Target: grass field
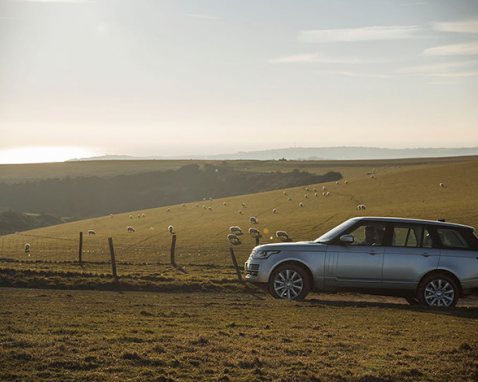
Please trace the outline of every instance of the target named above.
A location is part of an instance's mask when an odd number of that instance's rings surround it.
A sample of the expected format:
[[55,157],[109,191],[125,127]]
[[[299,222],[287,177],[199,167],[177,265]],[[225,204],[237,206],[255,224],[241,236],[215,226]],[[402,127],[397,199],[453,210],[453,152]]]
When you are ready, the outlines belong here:
[[[274,231],[287,230],[294,240],[311,240],[346,218],[359,215],[387,215],[435,219],[441,218],[478,227],[478,157],[405,163],[382,162],[349,169],[348,183],[325,184],[330,196],[322,196],[322,185],[311,185],[308,192],[302,187],[277,191],[186,204],[91,219],[0,237],[0,286],[14,286],[20,288],[0,288],[0,380],[12,381],[127,380],[177,381],[181,380],[248,381],[476,381],[478,377],[478,309],[476,300],[463,300],[457,309],[449,311],[410,307],[403,299],[344,294],[311,294],[309,299],[300,303],[274,300],[261,292],[252,293],[237,283],[230,261],[226,236],[229,226],[238,225],[247,231],[250,216],[256,216],[264,236],[261,242],[275,242]],[[174,224],[178,236],[177,261],[186,267],[187,274],[168,266],[170,237],[166,227]],[[107,237],[113,237],[118,261],[119,282],[111,280]],[[236,250],[240,263],[246,258],[254,244],[248,235]],[[76,263],[79,231],[85,232],[83,266]],[[22,248],[26,241],[33,246],[29,257]],[[366,203],[367,211],[356,211],[357,203]],[[127,225],[135,226],[136,233],[127,233]],[[87,229],[95,229],[96,236],[86,236]]]
[[130,293],[2,289],[0,295],[0,380],[9,381],[41,380],[46,381],[92,380],[97,381],[277,381],[476,381],[478,377],[478,310],[459,308],[449,312],[416,308],[398,304],[393,299],[356,302],[349,295],[346,302],[334,295],[299,303],[255,298],[249,295],[234,293]]

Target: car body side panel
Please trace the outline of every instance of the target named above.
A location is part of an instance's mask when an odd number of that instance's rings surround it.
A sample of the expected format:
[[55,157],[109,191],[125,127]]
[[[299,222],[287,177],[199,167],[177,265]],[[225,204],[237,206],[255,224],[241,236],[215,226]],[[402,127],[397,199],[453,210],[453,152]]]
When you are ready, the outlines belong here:
[[439,263],[440,253],[440,249],[422,248],[392,247],[385,247],[383,274],[383,287],[393,289],[415,289],[423,275],[433,270],[437,269]]
[[462,286],[463,290],[478,288],[478,251],[453,250],[442,250],[442,254],[439,261],[438,268],[451,272],[458,278]]

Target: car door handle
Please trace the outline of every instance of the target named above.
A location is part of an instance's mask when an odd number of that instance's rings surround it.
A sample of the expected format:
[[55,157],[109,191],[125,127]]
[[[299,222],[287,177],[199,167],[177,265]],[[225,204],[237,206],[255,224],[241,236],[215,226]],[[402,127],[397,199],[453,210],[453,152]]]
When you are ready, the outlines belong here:
[[425,252],[425,253],[422,254],[423,257],[429,257],[430,255],[429,254]]
[[369,255],[376,255],[376,252],[375,251],[371,251],[370,250]]

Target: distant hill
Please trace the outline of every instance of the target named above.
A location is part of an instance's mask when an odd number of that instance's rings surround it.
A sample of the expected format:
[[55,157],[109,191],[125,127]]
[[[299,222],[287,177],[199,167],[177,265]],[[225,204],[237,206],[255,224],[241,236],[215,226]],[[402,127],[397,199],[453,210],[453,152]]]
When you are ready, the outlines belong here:
[[37,213],[39,214],[17,212],[15,211],[5,211],[0,213],[0,235],[17,232],[63,223],[66,221],[52,215]]
[[460,148],[419,148],[397,149],[370,147],[298,147],[294,148],[287,148],[241,152],[212,155],[166,156],[151,156],[139,157],[124,155],[108,155],[76,159],[70,161],[127,160],[150,160],[183,159],[218,160],[277,160],[283,158],[289,160],[351,160],[384,159],[421,158],[464,156],[478,155],[478,147]]

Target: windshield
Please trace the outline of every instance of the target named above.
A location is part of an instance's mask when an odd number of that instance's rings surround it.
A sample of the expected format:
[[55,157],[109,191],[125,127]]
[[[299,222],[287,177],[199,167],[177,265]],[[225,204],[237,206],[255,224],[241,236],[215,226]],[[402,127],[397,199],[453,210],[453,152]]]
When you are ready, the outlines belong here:
[[332,229],[327,232],[314,241],[316,242],[323,243],[327,243],[333,239],[341,232],[352,226],[357,220],[355,217],[344,222]]

